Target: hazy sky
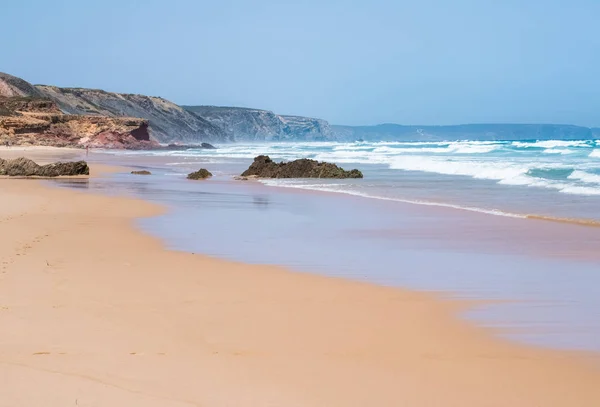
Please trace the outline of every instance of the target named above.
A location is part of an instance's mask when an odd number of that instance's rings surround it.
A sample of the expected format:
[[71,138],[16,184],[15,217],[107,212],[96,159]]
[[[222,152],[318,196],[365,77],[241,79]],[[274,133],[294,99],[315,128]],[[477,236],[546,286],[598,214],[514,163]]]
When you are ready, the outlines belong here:
[[0,9],[0,70],[36,83],[97,88],[113,91],[161,96],[180,104],[212,104],[263,108],[282,113],[321,117],[335,124],[373,124],[387,122],[410,124],[449,124],[475,122],[548,122],[600,126],[600,0],[488,0],[337,1],[317,0],[299,1],[147,0],[61,1],[23,0],[2,2]]

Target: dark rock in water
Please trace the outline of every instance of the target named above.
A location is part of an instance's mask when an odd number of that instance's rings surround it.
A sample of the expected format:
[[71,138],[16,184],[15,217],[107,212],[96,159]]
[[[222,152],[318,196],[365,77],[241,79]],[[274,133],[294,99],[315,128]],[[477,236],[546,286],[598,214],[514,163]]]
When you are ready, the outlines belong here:
[[199,170],[188,175],[187,178],[193,180],[202,180],[207,178],[212,177],[212,173],[211,173],[207,170],[203,168]]
[[363,174],[359,170],[355,169],[347,171],[332,163],[320,162],[309,159],[301,159],[289,162],[276,163],[267,156],[262,155],[255,158],[253,164],[240,176],[245,177],[255,176],[262,178],[333,178],[337,179],[354,178],[363,178]]
[[49,177],[66,176],[89,175],[89,167],[85,161],[71,162],[59,162],[41,166],[29,159],[22,157],[11,160],[4,160],[0,159],[0,175],[15,176],[30,176]]
[[131,171],[131,174],[136,175],[151,175],[151,172],[146,170],[141,170],[139,171]]
[[205,149],[216,149],[216,147],[208,143],[201,143],[201,147]]

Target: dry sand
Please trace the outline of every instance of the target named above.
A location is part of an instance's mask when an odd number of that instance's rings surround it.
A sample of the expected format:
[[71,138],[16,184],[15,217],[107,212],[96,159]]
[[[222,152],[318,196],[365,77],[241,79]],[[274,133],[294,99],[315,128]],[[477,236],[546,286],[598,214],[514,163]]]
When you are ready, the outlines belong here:
[[159,214],[162,208],[137,200],[101,196],[47,187],[41,181],[1,179],[0,184],[0,407],[128,406],[320,406],[478,406],[600,406],[600,372],[597,355],[536,349],[495,339],[489,331],[456,318],[456,314],[468,304],[443,300],[433,295],[287,271],[281,268],[233,263],[191,254],[166,251],[158,240],[144,235],[133,227],[134,218]]

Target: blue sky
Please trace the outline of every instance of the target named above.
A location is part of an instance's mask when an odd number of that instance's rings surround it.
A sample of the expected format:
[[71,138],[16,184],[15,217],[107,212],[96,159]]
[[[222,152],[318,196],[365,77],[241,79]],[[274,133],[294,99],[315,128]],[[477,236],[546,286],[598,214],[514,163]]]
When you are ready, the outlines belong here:
[[600,126],[600,0],[528,0],[312,1],[222,1],[150,0],[60,1],[5,1],[0,10],[2,44],[0,70],[36,83],[97,88],[113,91],[161,96],[180,104],[212,104],[263,108],[282,113],[320,117],[336,124],[372,124],[388,122],[407,124],[452,124],[476,122],[545,122]]

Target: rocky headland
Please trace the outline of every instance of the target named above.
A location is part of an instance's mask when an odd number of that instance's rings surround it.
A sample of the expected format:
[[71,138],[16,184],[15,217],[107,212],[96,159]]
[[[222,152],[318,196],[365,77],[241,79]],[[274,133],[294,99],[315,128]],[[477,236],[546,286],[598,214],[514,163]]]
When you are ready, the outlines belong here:
[[103,90],[80,88],[63,88],[45,85],[32,85],[25,80],[0,72],[0,142],[27,145],[70,146],[108,148],[159,149],[209,148],[206,143],[285,141],[437,141],[472,140],[591,139],[600,137],[600,129],[569,125],[539,124],[475,124],[440,126],[423,126],[388,124],[369,126],[345,126],[331,125],[325,120],[300,116],[281,115],[266,110],[235,107],[203,106],[179,106],[161,97],[109,92]]
[[336,137],[327,121],[308,117],[279,115],[267,110],[235,107],[203,106],[182,106],[187,110],[202,117],[224,131],[229,139],[239,141],[334,141]]
[[64,114],[52,100],[29,96],[14,96],[12,97],[0,97],[0,145],[35,145],[61,147],[81,147],[135,149],[150,149],[160,147],[159,143],[150,139],[147,120],[129,117],[113,117]]
[[275,163],[269,156],[262,155],[256,157],[253,162],[247,170],[241,174],[240,179],[261,178],[330,178],[335,179],[358,178],[363,178],[362,172],[356,169],[347,171],[334,164],[308,159],[300,159],[288,162]]
[[199,144],[203,142],[220,142],[233,141],[233,138],[228,138],[223,130],[201,117],[163,98],[132,94],[113,93],[95,89],[75,88],[62,88],[51,86],[40,85],[35,87],[48,99],[55,101],[62,111],[70,114],[112,117],[134,117],[146,120],[148,124],[148,129],[151,139],[163,143],[174,143]]
[[229,141],[222,130],[198,116],[162,98],[139,95],[111,93],[100,90],[76,88],[60,88],[52,86],[33,85],[22,79],[0,72],[0,143],[16,145],[40,145],[62,147],[84,147],[140,149],[157,149],[214,148],[206,142],[222,142]]

